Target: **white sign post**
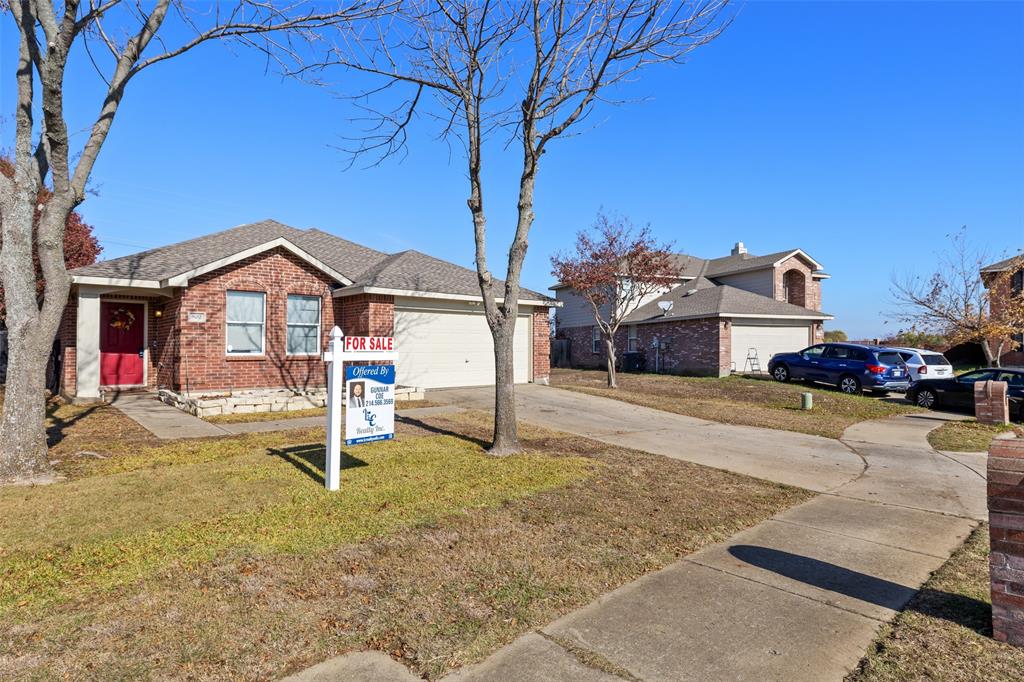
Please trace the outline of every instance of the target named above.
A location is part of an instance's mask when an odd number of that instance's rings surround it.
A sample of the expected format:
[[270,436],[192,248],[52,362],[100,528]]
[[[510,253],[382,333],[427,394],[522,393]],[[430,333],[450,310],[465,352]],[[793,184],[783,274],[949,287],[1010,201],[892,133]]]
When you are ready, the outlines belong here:
[[[342,421],[342,391],[345,383],[343,366],[345,361],[397,361],[398,353],[394,349],[393,339],[389,337],[345,337],[340,328],[336,326],[331,330],[328,351],[324,353],[323,360],[328,363],[328,390],[327,411],[328,417],[326,441],[325,487],[332,492],[340,488],[340,465],[342,434],[345,427]],[[393,393],[394,369],[390,368],[391,381],[390,404],[377,406],[390,410],[392,429],[393,434]],[[384,433],[378,433],[377,437],[362,439],[346,433],[346,439],[366,442],[383,439]],[[372,376],[367,376],[364,383],[368,384]]]

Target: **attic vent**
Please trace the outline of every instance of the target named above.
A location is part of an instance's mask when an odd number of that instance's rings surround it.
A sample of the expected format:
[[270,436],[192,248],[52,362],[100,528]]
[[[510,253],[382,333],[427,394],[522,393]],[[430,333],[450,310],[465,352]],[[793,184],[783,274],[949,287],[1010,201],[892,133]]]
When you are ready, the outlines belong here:
[[690,289],[685,291],[683,294],[685,296],[691,296],[697,293],[697,289],[693,288],[695,289]]
[[736,243],[731,252],[731,255],[735,256],[739,255],[743,255],[747,254],[747,249],[742,241]]

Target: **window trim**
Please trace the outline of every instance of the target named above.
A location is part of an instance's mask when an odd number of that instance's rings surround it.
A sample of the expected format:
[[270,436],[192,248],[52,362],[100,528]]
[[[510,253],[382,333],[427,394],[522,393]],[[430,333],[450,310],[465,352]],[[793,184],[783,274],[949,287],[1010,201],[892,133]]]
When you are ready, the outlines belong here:
[[[285,348],[286,356],[293,357],[315,357],[320,355],[322,348],[322,323],[323,301],[321,296],[309,294],[290,293],[285,296]],[[288,301],[293,297],[307,299],[316,299],[318,306],[318,318],[315,324],[317,332],[316,335],[316,349],[311,352],[294,353],[288,350],[289,337],[288,334],[289,328],[293,326],[300,327],[311,327],[315,325],[308,323],[290,323],[288,317]]]
[[592,354],[599,354],[600,352],[601,333],[600,329],[596,324],[592,328]]
[[[227,289],[225,292],[225,304],[224,308],[225,314],[225,325],[224,329],[225,337],[225,355],[231,357],[263,357],[266,353],[267,307],[267,296],[266,292],[262,291],[238,289]],[[257,322],[245,321],[232,321],[228,319],[228,299],[232,293],[258,294],[262,297],[263,307],[263,318],[260,323],[261,327],[261,343],[259,352],[237,351],[228,349],[228,330],[231,325],[253,325]]]
[[639,348],[639,344],[638,325],[627,325],[627,337],[626,352],[638,352]]

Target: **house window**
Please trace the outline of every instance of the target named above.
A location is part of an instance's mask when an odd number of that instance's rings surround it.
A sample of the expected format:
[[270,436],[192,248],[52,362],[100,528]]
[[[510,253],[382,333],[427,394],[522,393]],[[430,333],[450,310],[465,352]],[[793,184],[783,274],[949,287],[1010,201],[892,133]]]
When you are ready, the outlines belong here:
[[320,349],[321,299],[317,296],[287,295],[287,332],[286,351],[288,355],[317,355]]
[[592,353],[597,354],[600,352],[601,334],[600,330],[598,326],[594,326],[592,329]]
[[628,325],[627,348],[627,352],[635,352],[639,350],[639,345],[638,330],[636,325]]
[[265,330],[265,294],[261,292],[235,291],[228,291],[226,299],[226,352],[231,355],[258,355],[264,353]]

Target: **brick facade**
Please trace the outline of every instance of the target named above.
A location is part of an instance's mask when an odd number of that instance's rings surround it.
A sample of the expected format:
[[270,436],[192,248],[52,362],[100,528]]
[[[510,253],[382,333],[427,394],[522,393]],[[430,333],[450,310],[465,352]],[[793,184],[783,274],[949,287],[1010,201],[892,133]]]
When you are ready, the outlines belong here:
[[[365,294],[334,298],[331,293],[336,284],[326,275],[285,249],[278,248],[243,260],[193,279],[187,288],[178,290],[170,297],[101,296],[101,300],[128,300],[148,303],[147,388],[198,391],[285,388],[301,391],[326,385],[326,368],[320,355],[327,343],[330,331],[336,324],[348,335],[394,335],[394,297],[385,295]],[[265,339],[263,355],[229,355],[226,351],[226,299],[228,290],[260,292],[265,295]],[[286,354],[287,298],[289,294],[321,297],[320,353],[308,356]],[[77,300],[73,293],[59,331],[63,352],[62,391],[73,396],[76,392],[76,350]],[[535,380],[545,381],[549,375],[550,340],[547,308],[538,308],[534,314],[533,363]],[[189,313],[205,313],[205,322],[189,322]]]
[[974,398],[976,421],[981,424],[1004,425],[1009,423],[1008,388],[1007,382],[1001,381],[980,381],[974,384]]
[[551,330],[549,309],[545,308],[536,308],[533,313],[532,323],[533,329],[532,348],[533,346],[532,361],[533,373],[532,380],[537,383],[547,384],[550,376],[550,348]]
[[990,534],[990,580],[993,634],[994,639],[1024,648],[1024,439],[995,439],[989,450],[987,473]]
[[[731,332],[728,328],[728,320],[713,318],[698,319],[636,325],[637,338],[636,349],[644,354],[646,371],[709,376],[724,376],[729,374],[731,362]],[[570,340],[570,361],[573,368],[606,368],[606,351],[603,341],[599,343],[596,354],[592,349],[592,327],[572,327],[558,330],[558,338]],[[617,365],[621,368],[628,341],[628,327],[624,325],[617,331],[616,344]],[[655,350],[653,346],[656,337],[661,348]]]
[[[795,256],[790,258],[774,269],[774,288],[776,300],[788,302],[817,311],[821,311],[821,282],[812,277],[813,269],[802,261],[799,257]],[[787,289],[789,298],[787,299]]]

